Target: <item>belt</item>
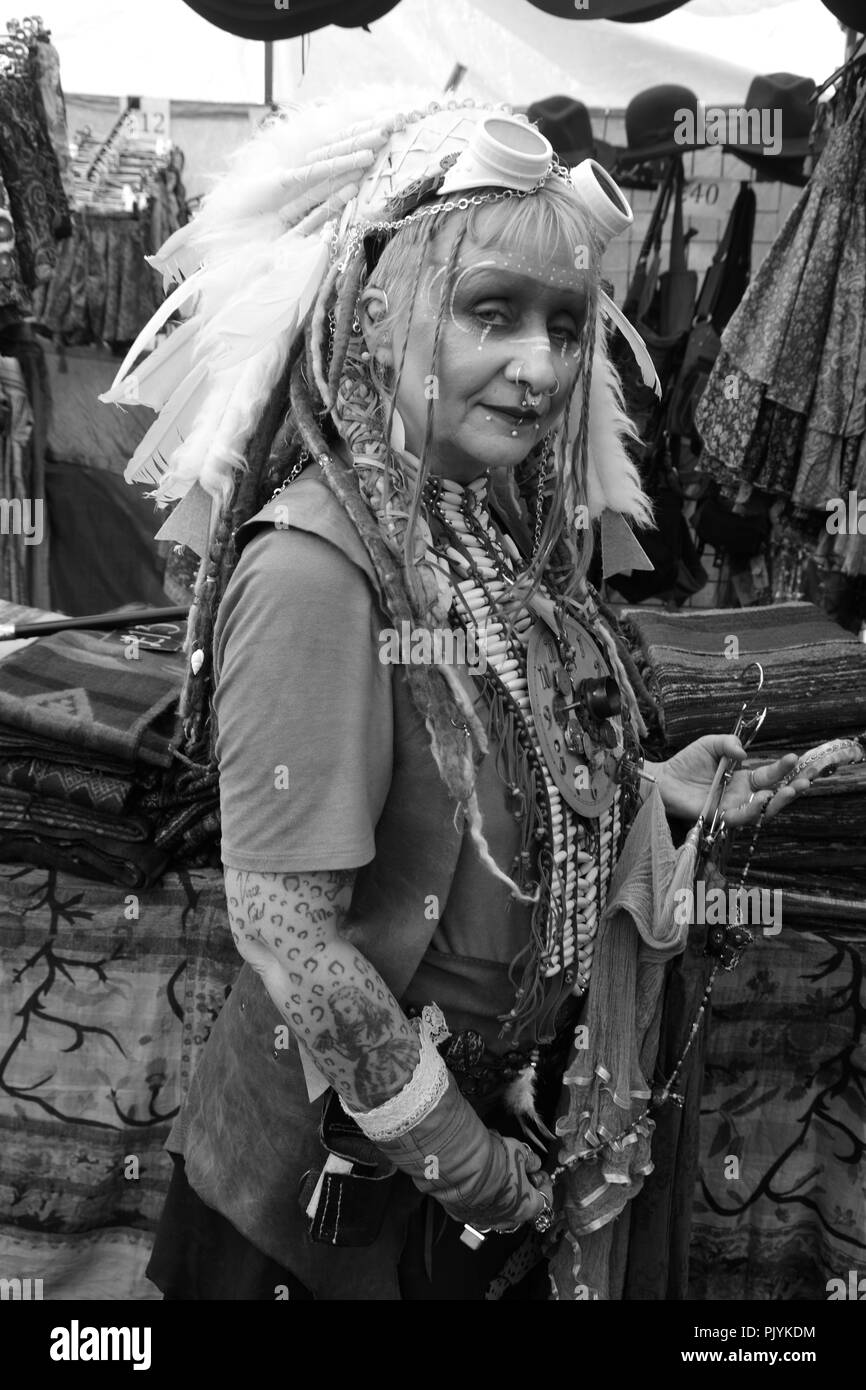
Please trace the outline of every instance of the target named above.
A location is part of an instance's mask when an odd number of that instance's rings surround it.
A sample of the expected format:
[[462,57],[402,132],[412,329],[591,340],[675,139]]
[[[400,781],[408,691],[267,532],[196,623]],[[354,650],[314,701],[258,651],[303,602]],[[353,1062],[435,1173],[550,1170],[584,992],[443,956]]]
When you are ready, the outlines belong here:
[[[575,1023],[581,1012],[581,1003],[577,1000],[563,1008],[555,1037],[549,1042],[509,1050],[501,1055],[492,1051],[478,1032],[471,1029],[459,1030],[440,1043],[438,1049],[449,1070],[453,1073],[461,1092],[466,1096],[485,1097],[502,1088],[533,1063],[540,1077],[548,1075],[560,1064],[564,1065],[573,1040]],[[409,1017],[421,1013],[420,1009],[407,1009]]]

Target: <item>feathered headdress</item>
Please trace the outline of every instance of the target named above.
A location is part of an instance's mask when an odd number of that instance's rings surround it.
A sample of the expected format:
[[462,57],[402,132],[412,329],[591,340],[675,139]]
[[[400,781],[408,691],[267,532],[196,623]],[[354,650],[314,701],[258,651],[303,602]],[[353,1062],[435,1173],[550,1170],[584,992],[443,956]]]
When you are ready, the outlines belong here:
[[[150,494],[161,505],[181,499],[158,536],[184,543],[204,557],[221,507],[230,497],[235,473],[266,401],[279,381],[309,311],[329,274],[338,276],[359,243],[395,203],[415,189],[434,189],[444,207],[460,205],[459,193],[470,188],[529,194],[552,172],[555,162],[549,142],[522,117],[511,116],[510,109],[452,101],[394,115],[394,93],[389,110],[383,113],[381,90],[354,96],[351,125],[337,103],[281,112],[235,157],[233,169],[207,197],[197,218],[172,236],[150,261],[173,290],[130,348],[103,402],[151,406],[159,415],[125,470],[126,481],[153,485]],[[652,511],[622,442],[630,430],[604,344],[596,345],[589,415],[588,511],[601,517],[606,572],[650,565],[622,518],[648,525]],[[605,172],[588,159],[569,174],[602,244],[633,221],[628,204]],[[652,363],[640,338],[604,293],[600,309],[630,341],[646,384],[659,388]],[[142,355],[176,314],[184,320],[142,361]]]

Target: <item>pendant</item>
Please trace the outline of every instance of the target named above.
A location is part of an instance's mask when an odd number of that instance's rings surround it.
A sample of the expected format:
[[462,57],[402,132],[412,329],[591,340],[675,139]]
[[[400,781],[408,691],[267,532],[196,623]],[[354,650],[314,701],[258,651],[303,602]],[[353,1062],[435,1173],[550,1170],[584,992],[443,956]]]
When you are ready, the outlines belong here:
[[582,816],[594,820],[610,807],[615,796],[623,745],[620,690],[611,675],[601,648],[589,630],[572,615],[557,613],[553,626],[554,605],[549,604],[531,630],[527,653],[527,673],[531,707],[541,749],[553,781],[568,805]]

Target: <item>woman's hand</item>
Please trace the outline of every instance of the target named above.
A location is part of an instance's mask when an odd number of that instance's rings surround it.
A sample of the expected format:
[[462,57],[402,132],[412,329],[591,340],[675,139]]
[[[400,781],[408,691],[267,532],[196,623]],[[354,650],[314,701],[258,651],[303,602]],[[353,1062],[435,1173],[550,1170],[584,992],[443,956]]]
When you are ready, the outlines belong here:
[[[646,770],[654,776],[668,814],[693,822],[699,817],[721,758],[727,756],[737,763],[742,762],[746,754],[738,738],[732,735],[708,735],[696,740],[662,764],[645,764]],[[808,788],[811,779],[805,774],[778,791],[774,790],[798,762],[797,754],[789,753],[777,760],[746,771],[734,771],[722,801],[726,824],[734,828],[756,822],[766,805],[765,819],[774,816],[791,804],[797,795]]]

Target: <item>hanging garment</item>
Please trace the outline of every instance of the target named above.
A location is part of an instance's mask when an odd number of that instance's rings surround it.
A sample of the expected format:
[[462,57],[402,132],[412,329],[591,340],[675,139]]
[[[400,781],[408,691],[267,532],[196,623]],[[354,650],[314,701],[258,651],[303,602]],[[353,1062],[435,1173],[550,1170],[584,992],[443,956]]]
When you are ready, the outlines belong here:
[[149,238],[150,222],[146,214],[139,217],[121,213],[101,213],[84,210],[74,214],[73,234],[60,249],[56,271],[47,285],[39,285],[34,295],[34,313],[42,326],[67,344],[82,345],[96,342],[118,345],[131,342],[164,299],[160,277],[144,260],[153,249]]
[[74,189],[69,148],[69,140],[65,102],[60,80],[60,56],[47,35],[40,35],[37,41],[30,45],[28,56],[28,69],[44,116],[45,126],[56,156],[62,185],[67,196],[71,201]]
[[4,326],[9,322],[14,322],[32,313],[32,304],[29,293],[24,283],[16,244],[17,240],[8,192],[1,176],[0,179],[0,325]]
[[61,181],[57,158],[48,135],[43,112],[30,77],[8,72],[0,81],[0,169],[8,192],[16,233],[20,263],[26,284],[31,288],[49,278],[57,261],[56,240],[67,237],[71,229],[69,204]]
[[844,494],[866,471],[866,91],[864,87],[846,124],[833,132],[808,187],[790,215],[723,336],[721,350],[696,417],[704,445],[703,465],[731,495],[743,481],[790,499],[796,507],[824,512],[828,498]]
[[28,448],[33,425],[33,415],[22,371],[17,359],[0,356],[0,397],[3,401],[6,425],[0,443],[0,495],[6,504],[2,518],[4,532],[0,549],[0,597],[18,603],[28,601],[28,550],[31,544],[40,544],[44,522],[41,501],[33,496]]

